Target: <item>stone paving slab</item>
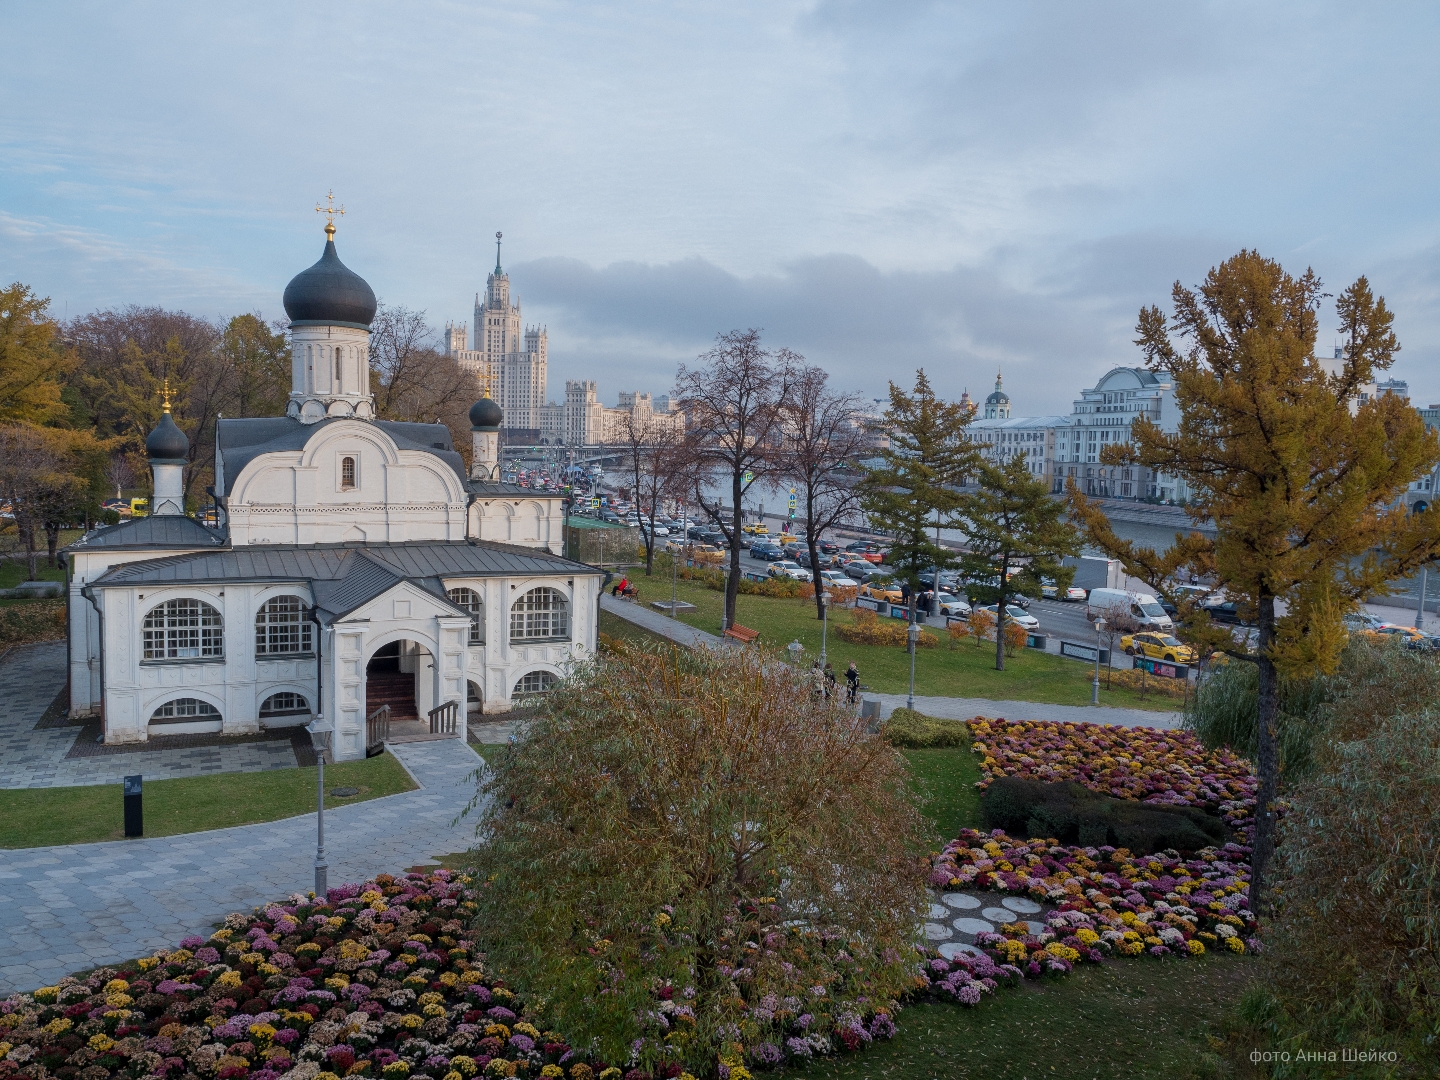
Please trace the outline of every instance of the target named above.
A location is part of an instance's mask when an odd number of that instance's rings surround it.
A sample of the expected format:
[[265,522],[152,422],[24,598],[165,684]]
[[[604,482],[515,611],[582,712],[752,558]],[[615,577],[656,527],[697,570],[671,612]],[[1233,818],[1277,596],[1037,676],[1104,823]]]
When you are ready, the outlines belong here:
[[[975,698],[916,696],[915,709],[926,715],[945,719],[966,720],[979,716],[1017,720],[1034,720],[1064,722],[1085,722],[1133,727],[1149,727],[1170,730],[1182,727],[1182,714],[1178,712],[1164,712],[1104,706],[1074,706],[1015,701],[1001,701]],[[888,717],[896,708],[905,707],[907,695],[865,692],[863,698],[882,702],[882,718]]]
[[147,781],[226,772],[254,772],[297,767],[296,751],[289,736],[273,740],[247,739],[188,749],[147,749],[66,759],[88,728],[71,724],[37,726],[43,718],[54,715],[49,707],[65,686],[65,643],[58,642],[13,649],[0,661],[0,788],[40,788],[120,783],[126,775],[142,775]]
[[[309,814],[280,821],[172,837],[13,850],[0,854],[0,889],[13,916],[0,922],[0,995],[48,984],[74,969],[118,962],[171,946],[190,933],[207,934],[226,913],[313,888],[316,818]],[[331,886],[427,863],[433,857],[470,848],[475,819],[460,816],[472,798],[481,758],[460,739],[398,746],[390,750],[421,786],[419,790],[326,810],[326,851]]]

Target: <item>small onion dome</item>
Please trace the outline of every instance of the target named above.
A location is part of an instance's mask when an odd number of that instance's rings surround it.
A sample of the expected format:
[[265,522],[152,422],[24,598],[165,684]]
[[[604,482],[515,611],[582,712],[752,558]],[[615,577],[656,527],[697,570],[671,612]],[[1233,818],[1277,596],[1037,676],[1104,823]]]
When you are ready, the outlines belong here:
[[498,431],[502,421],[502,411],[499,405],[491,398],[487,396],[476,402],[469,411],[469,416],[472,426],[472,430],[489,431]]
[[374,292],[365,280],[346,267],[339,259],[332,233],[327,240],[321,259],[316,263],[293,278],[284,291],[283,304],[292,325],[338,325],[368,330],[376,314],[377,302]]
[[153,462],[185,463],[188,455],[189,439],[174,422],[171,414],[168,410],[163,413],[159,423],[147,438],[145,445],[148,459]]

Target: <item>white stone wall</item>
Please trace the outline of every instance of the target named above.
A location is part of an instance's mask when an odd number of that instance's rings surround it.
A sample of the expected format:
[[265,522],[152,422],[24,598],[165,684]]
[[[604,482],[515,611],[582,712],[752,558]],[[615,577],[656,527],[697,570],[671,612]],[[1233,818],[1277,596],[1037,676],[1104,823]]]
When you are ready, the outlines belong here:
[[368,419],[374,415],[370,384],[368,354],[370,331],[348,327],[325,325],[291,327],[292,362],[292,388],[286,414],[311,424],[327,417],[357,417]]

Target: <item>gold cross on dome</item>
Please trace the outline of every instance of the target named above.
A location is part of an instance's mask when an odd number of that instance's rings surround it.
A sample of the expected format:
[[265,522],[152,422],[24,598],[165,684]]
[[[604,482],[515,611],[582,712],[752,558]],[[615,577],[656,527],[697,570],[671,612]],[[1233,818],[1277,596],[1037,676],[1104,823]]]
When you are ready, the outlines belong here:
[[327,222],[325,229],[327,236],[332,239],[336,231],[334,223],[335,216],[343,216],[346,212],[342,203],[337,209],[333,197],[333,189],[327,192],[326,205],[317,204],[315,208],[316,212],[327,214]]
[[162,397],[163,407],[163,411],[167,414],[171,412],[171,406],[172,392],[168,384],[168,375],[164,381],[160,392]]

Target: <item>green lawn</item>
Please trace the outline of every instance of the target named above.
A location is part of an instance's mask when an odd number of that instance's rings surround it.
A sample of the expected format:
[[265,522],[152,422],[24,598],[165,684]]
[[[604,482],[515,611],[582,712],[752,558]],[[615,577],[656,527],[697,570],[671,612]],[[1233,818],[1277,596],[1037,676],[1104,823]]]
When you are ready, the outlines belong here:
[[[915,692],[920,695],[1028,701],[1072,705],[1090,705],[1092,668],[1075,661],[1025,648],[1006,658],[1006,671],[995,671],[994,643],[966,641],[952,650],[942,628],[937,648],[917,650]],[[780,648],[797,639],[803,645],[806,663],[820,655],[821,625],[815,616],[814,601],[742,595],[737,598],[737,623],[760,631],[762,644]],[[853,659],[861,673],[862,683],[878,693],[905,693],[908,687],[909,657],[904,648],[850,644],[839,638],[834,629],[852,618],[850,610],[831,609],[826,656],[840,674]],[[683,622],[710,632],[718,633],[723,607],[723,594],[695,582],[679,581],[678,598],[695,605],[697,611],[679,616]],[[1169,712],[1178,710],[1179,702],[1151,697],[1141,702],[1138,692],[1118,688],[1108,691],[1101,685],[1100,704]],[[642,602],[671,597],[671,581],[657,561],[657,574],[648,580],[638,570],[631,579],[638,583]]]
[[902,750],[914,777],[914,785],[927,815],[935,825],[937,840],[944,843],[957,836],[961,828],[980,826],[980,797],[975,785],[980,779],[980,768],[975,756],[968,747]]
[[[231,773],[144,783],[144,830],[147,837],[174,835],[280,819],[316,811],[316,769],[304,768],[252,773]],[[19,848],[123,839],[123,797],[120,783],[94,786],[0,791],[0,848]],[[415,784],[396,759],[389,753],[363,760],[326,766],[327,809],[414,789]],[[359,794],[342,799],[329,793],[339,787],[358,787]]]
[[669,645],[669,639],[621,618],[613,613],[602,610],[599,614],[598,630],[610,637],[621,641]]

